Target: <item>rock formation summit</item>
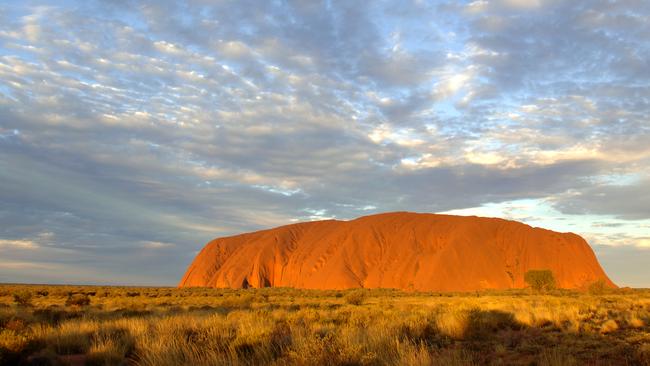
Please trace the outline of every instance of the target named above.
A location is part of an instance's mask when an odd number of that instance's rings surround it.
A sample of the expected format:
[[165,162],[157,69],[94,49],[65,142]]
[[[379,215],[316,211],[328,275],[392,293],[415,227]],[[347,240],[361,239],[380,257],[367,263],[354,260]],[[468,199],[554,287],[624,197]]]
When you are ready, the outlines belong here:
[[533,227],[514,221],[491,218],[397,212],[367,216],[349,221],[330,220],[300,223],[213,240],[206,245],[190,265],[180,283],[180,287],[252,288],[267,287],[288,287],[314,289],[385,288],[424,291],[469,291],[485,289],[525,288],[524,274],[531,269],[547,269],[553,272],[559,288],[583,288],[601,279],[607,286],[615,287],[599,264],[591,248],[584,239],[574,233],[560,233]]

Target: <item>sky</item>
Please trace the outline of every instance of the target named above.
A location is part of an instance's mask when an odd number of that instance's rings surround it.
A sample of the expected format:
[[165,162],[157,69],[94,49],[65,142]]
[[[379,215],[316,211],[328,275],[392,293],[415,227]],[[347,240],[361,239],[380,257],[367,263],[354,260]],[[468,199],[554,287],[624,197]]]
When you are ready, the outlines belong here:
[[0,1],[0,282],[156,285],[175,285],[201,246],[213,238],[308,220],[347,219],[387,211],[409,211],[502,217],[553,230],[578,233],[588,240],[608,275],[620,286],[650,287],[650,2],[642,0],[574,1],[539,0],[415,1],[101,1],[28,1]]

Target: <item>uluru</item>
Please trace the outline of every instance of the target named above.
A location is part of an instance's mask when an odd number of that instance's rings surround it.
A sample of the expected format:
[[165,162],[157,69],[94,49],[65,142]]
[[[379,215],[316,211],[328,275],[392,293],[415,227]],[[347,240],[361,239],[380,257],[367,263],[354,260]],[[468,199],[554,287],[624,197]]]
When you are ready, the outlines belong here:
[[495,218],[402,212],[394,212],[361,217],[350,221],[329,220],[298,223],[265,230],[216,239],[208,243],[194,259],[179,284],[180,287],[246,288],[287,287],[311,289],[388,288],[419,291],[470,291],[488,289],[526,288],[524,276],[528,270],[544,269],[552,271],[558,287],[569,289],[583,288],[601,280],[609,287],[616,287],[604,272],[591,248],[583,238],[573,233],[561,233],[534,227],[518,222]]

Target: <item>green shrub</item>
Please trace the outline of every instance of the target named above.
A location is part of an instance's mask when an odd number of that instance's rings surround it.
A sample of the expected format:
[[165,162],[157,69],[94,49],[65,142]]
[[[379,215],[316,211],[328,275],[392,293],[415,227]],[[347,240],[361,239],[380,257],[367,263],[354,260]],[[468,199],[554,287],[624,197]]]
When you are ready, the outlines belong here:
[[22,306],[31,306],[31,302],[33,296],[31,292],[27,290],[23,290],[17,292],[13,294],[14,301],[17,305]]
[[602,279],[600,279],[590,285],[588,289],[589,294],[594,295],[601,295],[605,293],[607,289],[606,282]]
[[551,270],[530,270],[525,273],[524,280],[533,290],[538,291],[548,291],[554,289],[556,284],[554,276]]

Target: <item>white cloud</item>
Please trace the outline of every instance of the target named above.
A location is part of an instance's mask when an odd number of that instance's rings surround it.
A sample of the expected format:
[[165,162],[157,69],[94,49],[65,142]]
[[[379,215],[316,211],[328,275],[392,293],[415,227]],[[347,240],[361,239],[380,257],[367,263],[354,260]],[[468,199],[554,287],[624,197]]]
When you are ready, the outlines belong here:
[[174,244],[170,243],[155,241],[144,241],[140,243],[142,247],[148,249],[160,249],[169,248],[174,246]]
[[636,246],[643,248],[650,248],[650,238],[641,238],[636,241]]
[[541,0],[502,0],[502,3],[509,7],[515,8],[518,9],[534,9],[539,7],[543,4]]
[[246,58],[251,56],[251,51],[249,47],[244,43],[240,41],[230,41],[226,42],[220,42],[219,47],[220,50],[224,56],[235,59]]
[[0,269],[21,270],[46,270],[61,269],[60,267],[49,263],[38,262],[20,261],[6,261],[0,260]]
[[22,249],[33,250],[38,248],[39,246],[37,243],[31,240],[23,240],[25,239],[18,240],[4,239],[0,239],[0,249],[4,248],[17,249]]

